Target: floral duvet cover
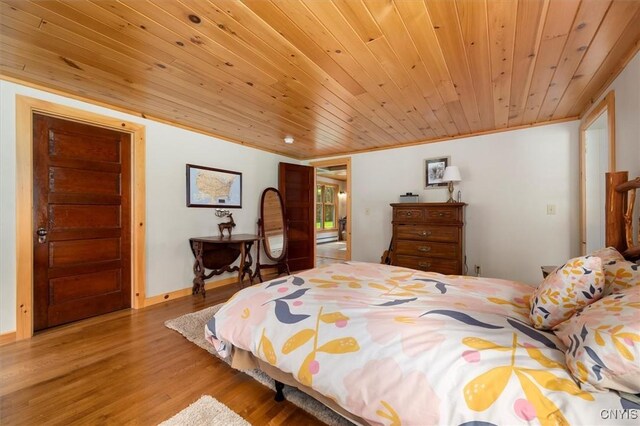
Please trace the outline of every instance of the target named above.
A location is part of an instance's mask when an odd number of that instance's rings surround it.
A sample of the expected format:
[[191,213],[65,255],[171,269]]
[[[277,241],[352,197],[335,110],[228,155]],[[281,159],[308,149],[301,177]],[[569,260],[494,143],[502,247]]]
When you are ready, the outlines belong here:
[[348,411],[372,424],[401,425],[582,424],[617,424],[622,420],[637,422],[640,407],[622,399],[614,392],[592,393],[581,390],[567,370],[562,342],[551,333],[536,331],[528,321],[529,298],[533,288],[514,281],[427,273],[392,266],[354,262],[346,262],[308,271],[247,288],[239,292],[219,310],[205,328],[206,337],[224,356],[229,344],[248,351],[331,399]]

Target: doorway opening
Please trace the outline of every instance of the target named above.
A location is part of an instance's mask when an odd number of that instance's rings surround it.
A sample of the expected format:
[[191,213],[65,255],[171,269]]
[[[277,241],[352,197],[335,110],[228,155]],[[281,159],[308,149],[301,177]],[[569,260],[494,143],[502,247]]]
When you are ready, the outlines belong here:
[[315,235],[315,267],[351,260],[351,228],[350,221],[351,187],[350,158],[334,159],[310,164],[315,167],[316,182],[315,189],[315,219],[314,223]]
[[605,225],[605,203],[606,193],[605,176],[606,172],[614,172],[616,167],[615,144],[615,95],[612,90],[605,97],[582,122],[580,126],[580,172],[581,220],[580,239],[581,251],[583,255],[606,245]]

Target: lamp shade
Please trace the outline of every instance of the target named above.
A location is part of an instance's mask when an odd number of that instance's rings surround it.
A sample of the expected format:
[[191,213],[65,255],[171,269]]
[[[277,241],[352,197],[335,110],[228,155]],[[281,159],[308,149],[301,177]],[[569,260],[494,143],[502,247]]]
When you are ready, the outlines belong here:
[[457,182],[461,181],[461,177],[459,169],[457,166],[447,166],[444,173],[442,180],[442,181],[447,182]]

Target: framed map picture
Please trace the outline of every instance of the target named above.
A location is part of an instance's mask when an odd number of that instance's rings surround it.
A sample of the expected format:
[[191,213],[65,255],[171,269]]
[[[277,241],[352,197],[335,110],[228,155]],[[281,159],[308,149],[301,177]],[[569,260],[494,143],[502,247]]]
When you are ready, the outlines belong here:
[[232,208],[242,208],[242,173],[188,164],[186,166],[186,181],[187,207],[208,207],[217,208],[221,207]]

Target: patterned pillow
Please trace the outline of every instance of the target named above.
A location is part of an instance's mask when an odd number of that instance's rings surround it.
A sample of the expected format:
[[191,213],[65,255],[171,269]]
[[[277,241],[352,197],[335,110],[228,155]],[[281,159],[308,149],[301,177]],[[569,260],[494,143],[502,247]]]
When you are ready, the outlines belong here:
[[618,252],[618,250],[613,247],[607,247],[595,251],[589,254],[589,256],[595,256],[601,258],[603,264],[607,263],[611,261],[625,261],[624,257]]
[[[623,260],[619,260],[617,261],[603,262],[603,269],[605,276],[605,284],[604,295],[607,296],[614,293],[618,293],[627,289],[640,285],[640,266],[635,263]],[[638,287],[637,291],[640,291],[640,287]]]
[[529,318],[536,329],[549,330],[558,324],[568,319],[579,309],[601,298],[603,294],[604,280],[601,258],[594,256],[585,256],[572,259],[549,274],[537,288],[533,295]]
[[559,325],[554,333],[568,346],[565,355],[567,364],[573,376],[581,384],[581,388],[588,391],[613,389],[633,393],[640,393],[640,289],[637,288],[608,296],[588,306],[568,320]]

